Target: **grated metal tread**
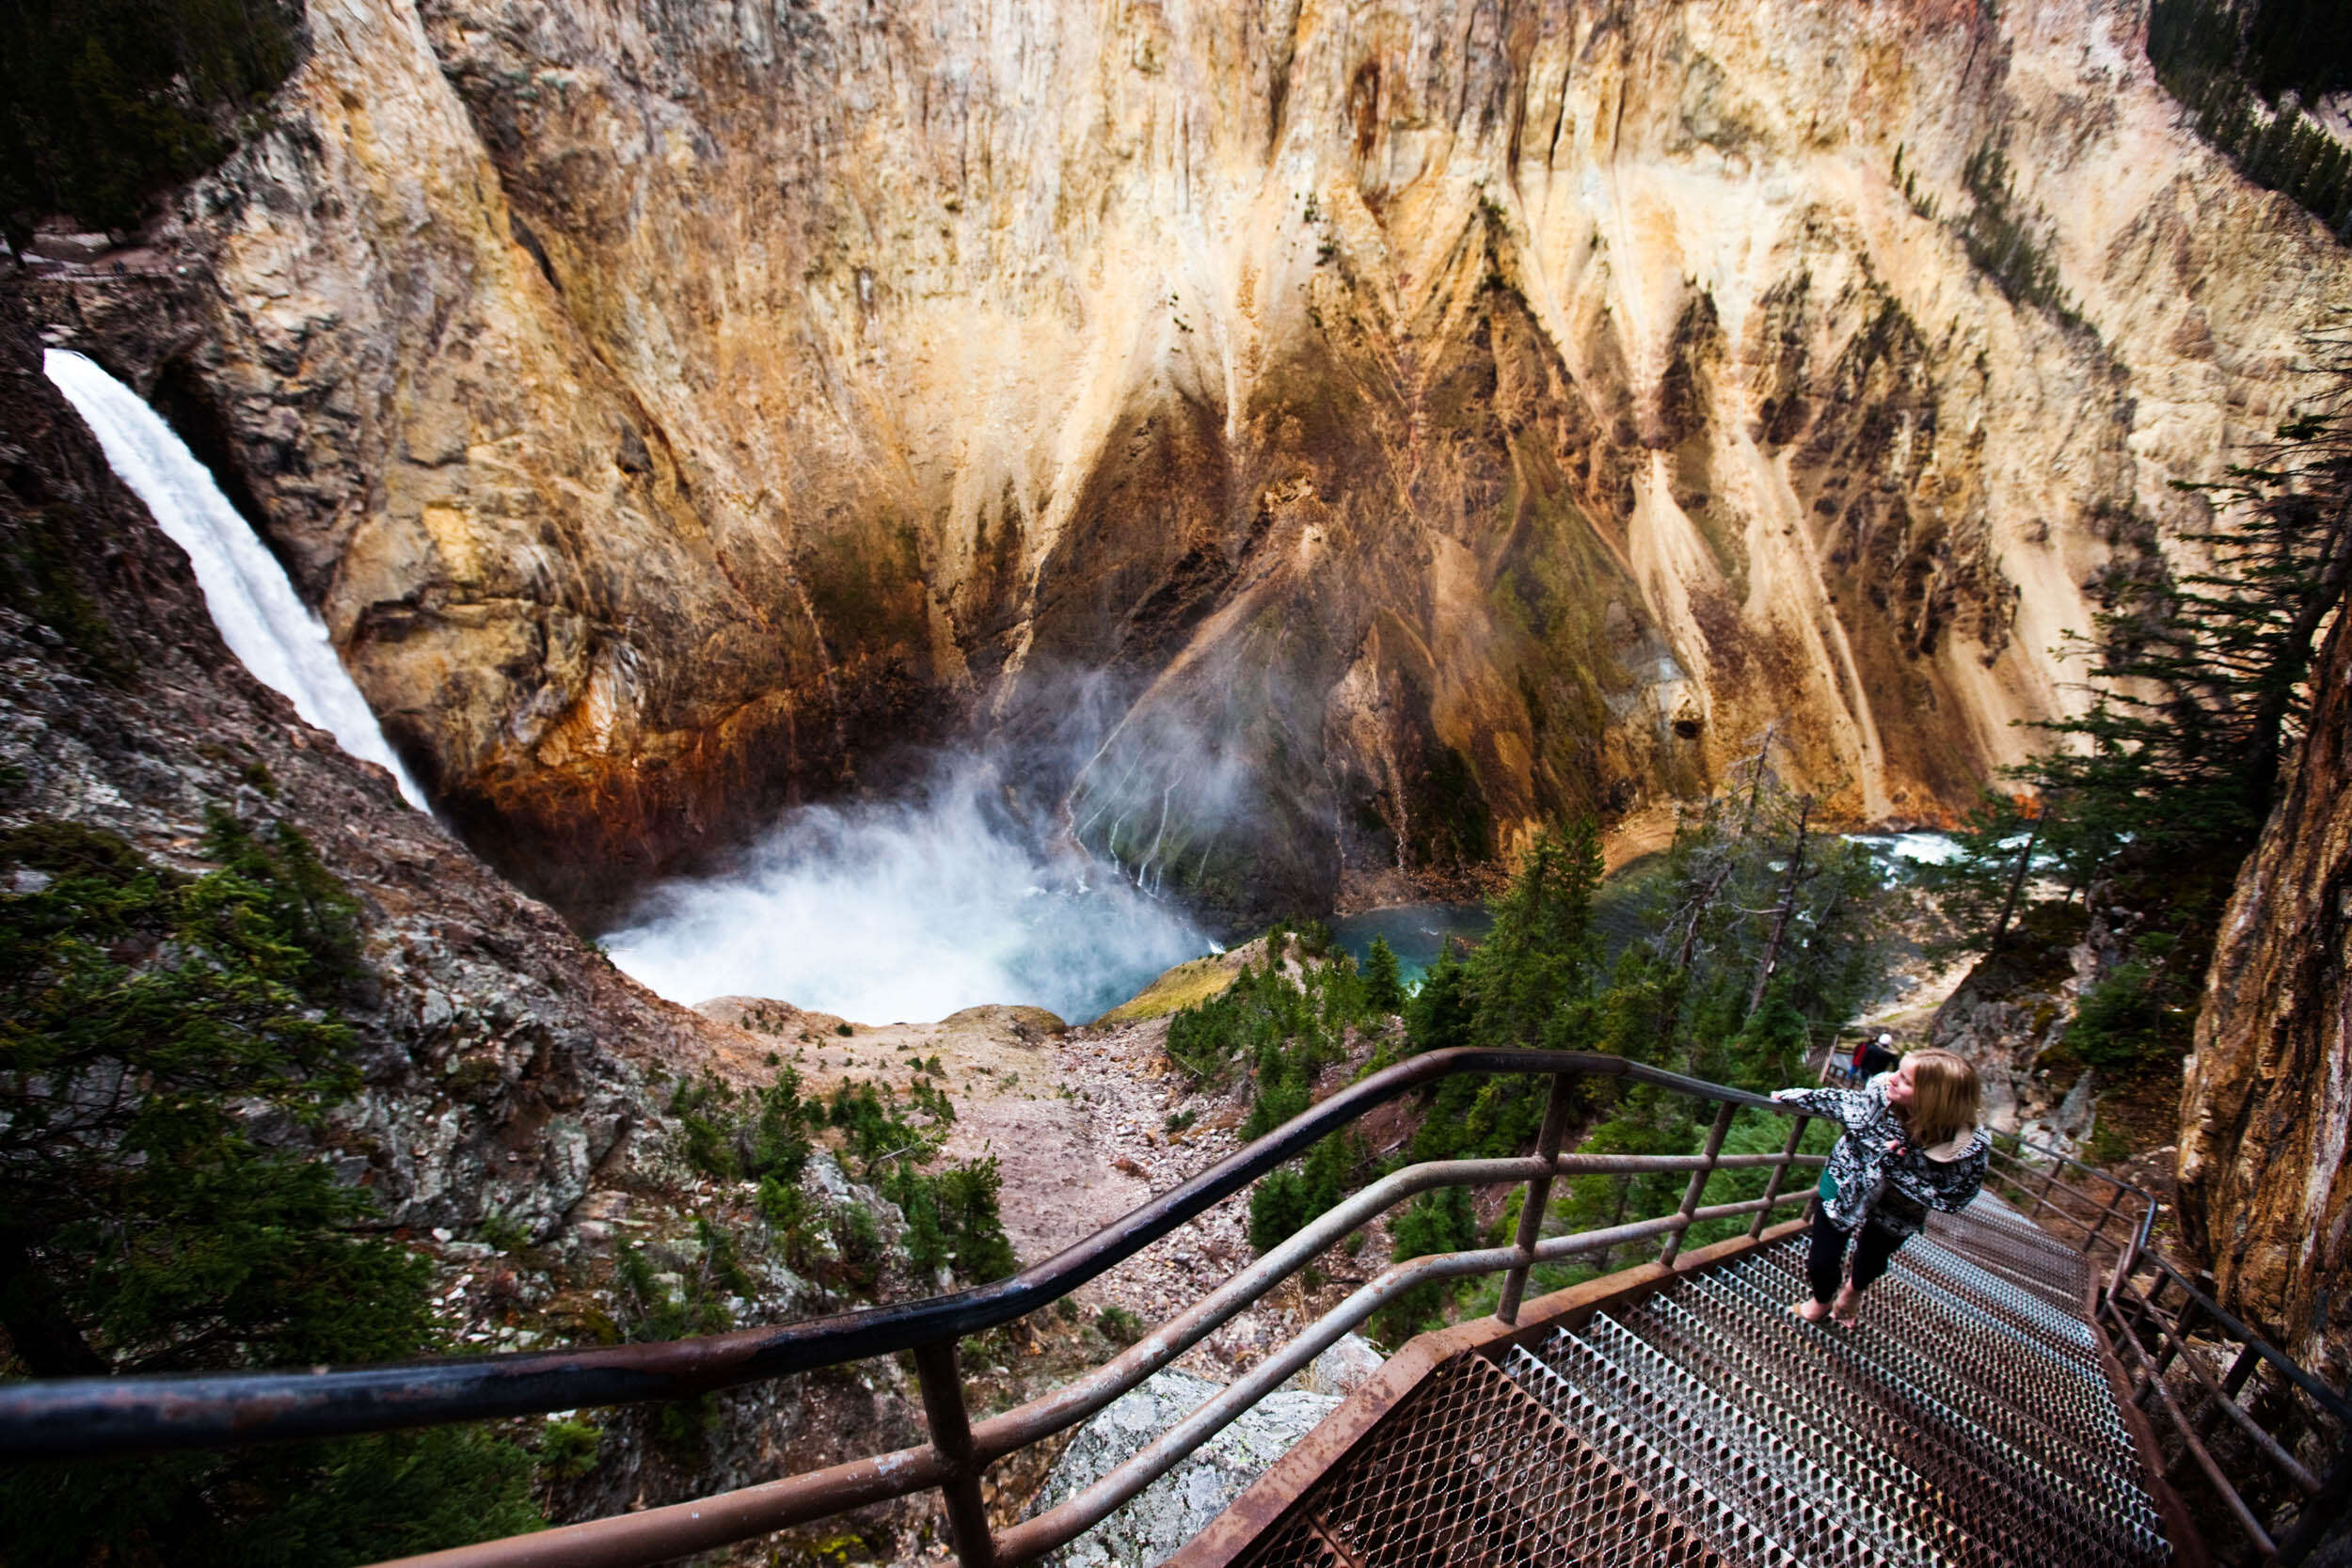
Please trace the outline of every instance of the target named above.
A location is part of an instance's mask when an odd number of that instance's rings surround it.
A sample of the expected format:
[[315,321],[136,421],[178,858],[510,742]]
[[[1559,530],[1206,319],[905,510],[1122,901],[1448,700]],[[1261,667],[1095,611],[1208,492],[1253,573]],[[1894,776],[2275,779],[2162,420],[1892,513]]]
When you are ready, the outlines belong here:
[[1734,1509],[1774,1543],[1786,1560],[1810,1565],[1910,1564],[1932,1560],[1904,1524],[1844,1483],[1841,1466],[1826,1468],[1771,1422],[1740,1402],[1718,1395],[1622,1324],[1601,1316],[1576,1334],[1558,1332],[1534,1351],[1514,1350],[1508,1365],[1514,1376],[1574,1424],[1560,1402],[1564,1386],[1597,1392],[1623,1422],[1650,1433],[1652,1442],[1734,1502]]
[[1733,1568],[2159,1568],[2171,1560],[2082,1307],[2089,1264],[1996,1203],[1980,1203],[1905,1244],[1851,1331],[1806,1324],[1787,1310],[1804,1293],[1802,1236],[1670,1284],[1661,1291],[1494,1354],[1466,1354],[1434,1373],[1239,1560],[1264,1568],[1396,1568],[1463,1564],[1716,1564]]
[[[1836,1353],[1859,1376],[1923,1401],[1946,1418],[1963,1420],[2077,1483],[2093,1488],[2130,1480],[2137,1462],[2128,1449],[2112,1449],[2107,1439],[2122,1437],[2120,1418],[2112,1418],[2113,1396],[2093,1368],[2062,1374],[2042,1358],[1993,1359],[1980,1379],[1969,1377],[1966,1359],[1925,1353],[1911,1340],[1919,1319],[1894,1315],[1884,1302],[1855,1330],[1836,1332]],[[1805,1288],[1777,1289],[1778,1275],[1760,1270],[1725,1272],[1724,1284],[1754,1292],[1781,1311],[1805,1293]],[[1943,1303],[1958,1316],[1985,1317],[1977,1303]]]
[[2008,1560],[1975,1539],[1947,1511],[1937,1508],[1916,1472],[1903,1463],[1888,1463],[1870,1431],[1841,1419],[1836,1407],[1813,1399],[1673,1297],[1660,1296],[1628,1316],[1628,1326],[1720,1398],[1739,1404],[1825,1473],[1840,1477],[1889,1523],[1880,1529],[1894,1540],[1922,1543],[1929,1561],[1989,1568]]
[[[2110,1508],[2103,1481],[2085,1481],[2074,1447],[2000,1401],[1966,1386],[1882,1336],[1871,1345],[1843,1331],[1815,1329],[1821,1362],[1854,1391],[1899,1414],[1908,1437],[1898,1435],[1890,1446],[1929,1450],[1919,1435],[1933,1433],[1933,1449],[1965,1465],[1978,1476],[1978,1484],[1991,1488],[2070,1541],[2090,1519],[2103,1519]],[[1757,1285],[1757,1271],[1732,1270],[1691,1283],[1693,1291],[1714,1293],[1760,1326],[1804,1328],[1785,1311],[1796,1291],[1770,1293]],[[2088,1553],[2099,1550],[2087,1534],[2074,1549]]]
[[[2077,1517],[2090,1501],[2080,1488],[2041,1467],[1972,1421],[1916,1391],[1871,1374],[1833,1330],[1804,1326],[1785,1312],[1786,1302],[1760,1297],[1739,1280],[1692,1280],[1682,1297],[1718,1332],[1746,1337],[1794,1387],[1835,1407],[1840,1419],[1865,1430],[1871,1438],[1867,1463],[1903,1463],[1969,1521],[1968,1529],[1993,1543],[2006,1559],[2025,1564],[2064,1561],[2082,1564],[2125,1560],[2104,1549]],[[1790,1336],[1806,1336],[1801,1351]]]
[[1304,1564],[1331,1548],[1357,1564],[1483,1562],[1533,1564],[1554,1568],[1720,1568],[1725,1560],[1665,1510],[1582,1433],[1569,1430],[1483,1357],[1465,1357],[1437,1373],[1374,1437],[1365,1453],[1330,1476],[1291,1525],[1304,1525],[1311,1542],[1289,1529],[1259,1561]]

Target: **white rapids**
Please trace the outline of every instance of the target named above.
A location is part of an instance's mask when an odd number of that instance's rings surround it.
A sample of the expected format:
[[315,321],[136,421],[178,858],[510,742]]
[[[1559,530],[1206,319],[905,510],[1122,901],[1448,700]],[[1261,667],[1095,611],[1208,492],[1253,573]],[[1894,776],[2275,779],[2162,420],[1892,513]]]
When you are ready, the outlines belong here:
[[145,503],[165,533],[187,554],[214,622],[228,646],[254,676],[289,698],[302,721],[331,733],[349,754],[388,768],[405,799],[424,810],[426,798],[390,748],[374,716],[337,656],[322,620],[298,597],[283,568],[222,493],[211,474],[155,411],[86,356],[54,348],[45,353],[44,371],[96,434],[111,468]]

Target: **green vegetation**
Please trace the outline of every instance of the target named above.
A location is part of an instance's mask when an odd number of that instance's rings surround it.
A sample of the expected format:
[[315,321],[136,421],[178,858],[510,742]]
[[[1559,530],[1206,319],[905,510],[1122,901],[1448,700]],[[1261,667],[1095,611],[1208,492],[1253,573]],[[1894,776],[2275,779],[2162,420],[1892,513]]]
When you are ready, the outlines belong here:
[[798,1070],[786,1065],[768,1087],[739,1096],[713,1075],[680,1081],[673,1094],[668,1113],[680,1120],[686,1163],[698,1173],[721,1180],[777,1179],[788,1182],[798,1178],[812,1149],[809,1124],[824,1125],[824,1107],[801,1100]]
[[2050,904],[2101,910],[2132,942],[2128,958],[2084,998],[2065,1038],[2068,1056],[2122,1078],[2141,1078],[2153,1098],[2174,1086],[2224,903],[2282,788],[2287,764],[2303,733],[2317,648],[2352,588],[2352,340],[2341,331],[2314,342],[2314,395],[2277,429],[2273,440],[2219,484],[2193,487],[2214,507],[2214,523],[2181,535],[2199,569],[2176,567],[2144,520],[2119,518],[2094,635],[2087,642],[2093,703],[2082,717],[2049,724],[2051,749],[2010,773],[2017,800],[1994,795],[1970,820],[1961,860],[1928,879],[1955,928],[1954,948],[1997,954]]
[[2047,215],[2025,213],[2017,200],[2005,153],[1989,143],[1971,156],[1963,168],[1963,183],[1973,198],[1971,210],[1955,227],[1973,263],[1989,276],[2011,303],[2042,309],[2062,325],[2082,329],[2086,324],[2058,285],[2057,266],[2047,252]]
[[[1386,1013],[1373,1006],[1365,979],[1347,957],[1333,950],[1329,930],[1317,921],[1269,930],[1263,965],[1244,965],[1228,990],[1173,1016],[1166,1047],[1170,1058],[1200,1083],[1225,1082],[1237,1072],[1248,1074],[1252,1104],[1240,1132],[1248,1139],[1270,1132],[1310,1108],[1313,1082],[1327,1068],[1344,1058],[1350,1033],[1374,1033],[1385,1026]],[[1354,1186],[1366,1158],[1359,1141],[1344,1132],[1321,1141],[1305,1160],[1303,1170],[1284,1168],[1262,1180],[1252,1194],[1249,1223],[1251,1244],[1263,1252],[1332,1206]],[[1388,982],[1395,986],[1392,954]]]
[[2199,135],[2224,153],[2249,181],[2289,196],[2327,225],[2339,240],[2352,239],[2352,151],[2328,133],[2303,108],[2323,95],[2352,87],[2352,15],[2334,0],[2256,0],[2249,6],[2223,0],[2155,0],[2150,15],[2148,49],[2159,81],[2192,115]]
[[83,578],[71,539],[74,531],[87,525],[74,510],[57,503],[27,509],[0,525],[0,601],[57,636],[63,659],[82,674],[118,687],[129,683],[136,665],[109,626]]
[[1406,1001],[1397,957],[1383,937],[1375,936],[1370,945],[1362,970],[1362,981],[1365,1006],[1375,1015],[1391,1015],[1401,1012]]
[[[19,891],[0,897],[0,1321],[8,1332],[8,1376],[96,1374],[381,1360],[438,1349],[427,1307],[425,1264],[377,1233],[373,1201],[293,1144],[358,1088],[351,1033],[334,1009],[365,990],[354,901],[289,826],[260,834],[218,815],[202,847],[218,869],[196,877],[153,864],[121,838],[72,823],[48,821],[0,835],[0,865]],[[17,1469],[0,1482],[0,1531],[10,1563],[342,1563],[444,1546],[533,1528],[529,1453],[474,1429],[449,1428],[330,1443]]]
[[[853,1178],[875,1182],[906,1221],[904,1246],[917,1275],[927,1279],[944,1267],[963,1284],[982,1282],[1012,1273],[1017,1265],[1000,1219],[1001,1177],[995,1158],[956,1163],[934,1174],[921,1168],[935,1160],[956,1116],[935,1058],[911,1062],[914,1070],[903,1098],[888,1085],[843,1082],[826,1102],[803,1099],[798,1072],[787,1065],[765,1089],[738,1093],[711,1075],[678,1084],[669,1108],[680,1125],[685,1161],[695,1171],[719,1180],[754,1180],[770,1241],[790,1267],[829,1275],[828,1284],[868,1296],[880,1282],[884,1249],[875,1216],[855,1204],[820,1215],[796,1184],[813,1148],[812,1129],[837,1131],[843,1163]],[[831,1259],[819,1241],[831,1239]]]
[[[1588,823],[1539,834],[1493,909],[1494,927],[1474,950],[1444,953],[1403,1006],[1404,1038],[1389,1033],[1394,956],[1358,971],[1343,956],[1314,963],[1315,934],[1269,933],[1264,962],[1248,965],[1231,989],[1173,1019],[1167,1049],[1202,1083],[1247,1072],[1252,1107],[1241,1132],[1254,1137],[1307,1109],[1316,1078],[1346,1055],[1351,1032],[1377,1039],[1366,1069],[1410,1053],[1472,1045],[1603,1052],[1760,1090],[1801,1080],[1809,1047],[1843,1024],[1881,978],[1897,891],[1867,849],[1817,831],[1812,801],[1778,785],[1768,739],[1728,791],[1686,827],[1670,854],[1603,895],[1598,834]],[[1297,1164],[1262,1178],[1250,1196],[1249,1241],[1263,1254],[1383,1171],[1406,1164],[1522,1153],[1534,1143],[1550,1084],[1540,1074],[1446,1078],[1424,1094],[1411,1143],[1384,1167],[1350,1129],[1323,1139]],[[1695,1153],[1707,1132],[1703,1105],[1607,1080],[1581,1085],[1571,1106],[1588,1149],[1647,1153]],[[1686,1178],[1588,1178],[1559,1186],[1544,1230],[1587,1229],[1671,1210]],[[1469,1193],[1444,1189],[1422,1195],[1391,1219],[1397,1260],[1481,1245],[1481,1228]],[[1393,1345],[1439,1317],[1469,1287],[1427,1284],[1389,1304],[1374,1330]],[[1743,1112],[1728,1137],[1734,1150],[1777,1150],[1788,1125],[1779,1117]],[[1759,1195],[1766,1173],[1742,1170],[1713,1178],[1704,1201],[1725,1202]],[[1552,1289],[1586,1272],[1545,1268],[1536,1284]]]
[[62,212],[99,229],[135,228],[157,192],[208,171],[255,127],[258,111],[300,57],[299,8],[278,0],[20,0],[0,11],[0,226],[21,245],[36,218]]

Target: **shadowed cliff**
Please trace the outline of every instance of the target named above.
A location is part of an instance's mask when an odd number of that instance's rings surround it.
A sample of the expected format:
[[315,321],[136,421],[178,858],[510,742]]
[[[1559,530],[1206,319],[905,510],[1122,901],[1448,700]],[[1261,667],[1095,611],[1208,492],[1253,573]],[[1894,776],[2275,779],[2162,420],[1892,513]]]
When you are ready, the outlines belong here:
[[2067,697],[2053,654],[2120,519],[2198,520],[2168,481],[2206,478],[2272,415],[2270,385],[2346,263],[2315,222],[2201,147],[2150,75],[2134,16],[2085,1],[2020,19],[1972,7],[1429,6],[709,11],[372,0],[316,10],[272,128],[191,192],[127,268],[56,266],[36,297],[59,328],[199,426],[331,627],[389,731],[472,839],[519,880],[593,923],[651,877],[723,851],[793,801],[882,785],[908,742],[981,738],[1008,748],[1089,845],[1229,917],[1459,882],[1549,815],[1635,816],[1702,787],[1772,719],[1843,818],[1940,818]]

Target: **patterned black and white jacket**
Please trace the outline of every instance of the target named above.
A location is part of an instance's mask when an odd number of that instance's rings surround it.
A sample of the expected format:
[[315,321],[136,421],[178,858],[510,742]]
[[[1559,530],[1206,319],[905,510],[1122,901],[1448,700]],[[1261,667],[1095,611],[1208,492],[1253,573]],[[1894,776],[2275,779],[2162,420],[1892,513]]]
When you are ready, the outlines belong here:
[[1861,1089],[1791,1088],[1775,1091],[1772,1099],[1838,1121],[1846,1131],[1830,1154],[1820,1190],[1822,1208],[1836,1227],[1851,1233],[1867,1219],[1899,1238],[1916,1234],[1924,1226],[1927,1209],[1958,1212],[1977,1195],[1984,1178],[1991,1143],[1989,1134],[1978,1128],[1924,1149],[1911,1147],[1907,1131],[1887,1100],[1886,1086],[1894,1075],[1883,1072]]

